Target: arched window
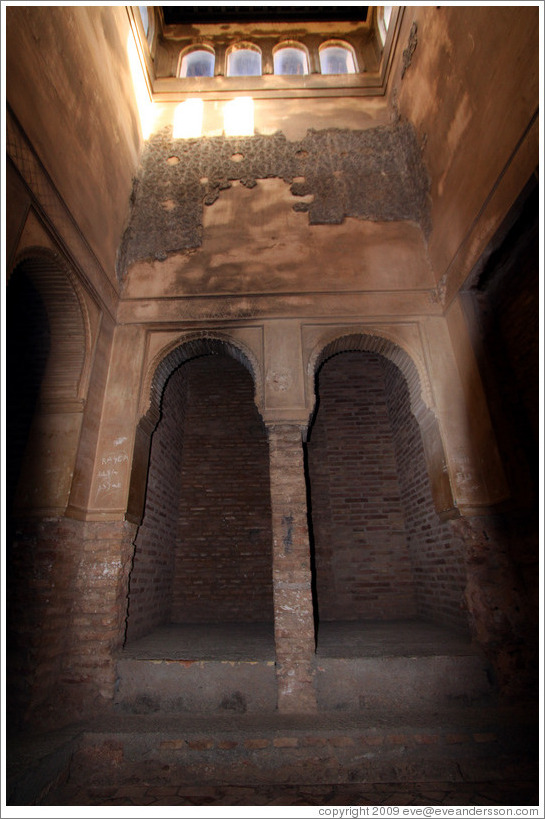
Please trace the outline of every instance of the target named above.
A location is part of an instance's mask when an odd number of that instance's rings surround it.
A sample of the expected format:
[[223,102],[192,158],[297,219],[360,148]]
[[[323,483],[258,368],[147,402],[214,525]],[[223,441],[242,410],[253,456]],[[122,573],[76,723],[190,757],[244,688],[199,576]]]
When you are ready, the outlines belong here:
[[309,73],[307,54],[303,48],[295,44],[283,45],[276,49],[273,56],[274,62],[274,73],[278,75],[304,75]]
[[378,26],[381,39],[383,46],[385,42],[390,22],[392,10],[392,6],[385,6],[383,7],[379,7],[378,14]]
[[138,7],[143,27],[145,36],[148,37],[149,29],[149,19],[148,10],[147,6],[140,6]]
[[180,77],[210,77],[214,76],[214,69],[215,59],[214,52],[211,50],[200,48],[188,52],[182,56],[180,72]]
[[261,65],[261,53],[258,48],[249,44],[243,44],[232,47],[227,56],[227,76],[260,76],[262,72]]
[[144,35],[149,47],[151,50],[155,34],[155,24],[154,7],[144,6],[139,6],[138,9]]
[[329,43],[321,47],[319,52],[321,72],[323,74],[349,74],[356,73],[356,64],[354,55],[352,50],[347,44],[339,42]]

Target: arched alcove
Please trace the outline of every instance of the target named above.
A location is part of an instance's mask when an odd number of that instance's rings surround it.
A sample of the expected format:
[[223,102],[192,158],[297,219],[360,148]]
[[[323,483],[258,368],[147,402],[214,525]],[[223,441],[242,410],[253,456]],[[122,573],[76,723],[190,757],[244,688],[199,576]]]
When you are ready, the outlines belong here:
[[160,632],[168,644],[164,645],[163,657],[189,650],[191,656],[225,658],[230,652],[229,641],[245,640],[249,644],[254,633],[267,633],[270,654],[274,657],[271,549],[272,545],[267,434],[254,400],[253,368],[247,357],[236,347],[222,339],[197,336],[175,348],[158,362],[152,379],[150,408],[140,427],[142,454],[135,453],[132,484],[142,484],[145,440],[152,438],[145,480],[145,506],[136,539],[129,589],[126,650],[135,651]]
[[7,427],[10,511],[19,516],[63,514],[68,502],[83,410],[89,365],[89,333],[87,313],[75,277],[59,255],[42,248],[30,248],[20,254],[7,286]]
[[354,641],[368,627],[361,623],[428,622],[466,633],[468,628],[463,600],[466,579],[463,551],[448,522],[441,521],[435,508],[425,451],[424,433],[416,419],[429,421],[430,412],[422,401],[418,371],[408,355],[389,340],[355,335],[336,339],[315,356],[317,404],[307,444],[307,460],[317,615],[318,649],[342,642],[339,636],[346,623],[344,639]]
[[32,700],[40,701],[50,681],[60,666],[69,642],[65,631],[52,638],[52,629],[69,628],[71,605],[70,572],[74,555],[69,553],[60,531],[69,497],[82,420],[89,348],[85,306],[78,292],[75,277],[64,260],[49,250],[37,247],[28,249],[17,258],[6,289],[7,318],[6,337],[6,540],[8,684],[11,696],[11,715],[15,720],[23,718]]
[[30,247],[20,254],[8,285],[7,298],[17,285],[18,279],[23,276],[30,281],[44,304],[50,329],[50,349],[41,387],[42,393],[42,403],[61,402],[80,402],[84,399],[89,366],[90,332],[86,306],[76,278],[67,262],[58,254],[44,248]]
[[20,476],[23,458],[27,445],[30,428],[35,412],[50,351],[51,333],[45,305],[39,292],[25,271],[21,269],[12,277],[7,290],[8,304],[6,330],[6,436],[6,507],[8,516],[12,515],[15,496]]

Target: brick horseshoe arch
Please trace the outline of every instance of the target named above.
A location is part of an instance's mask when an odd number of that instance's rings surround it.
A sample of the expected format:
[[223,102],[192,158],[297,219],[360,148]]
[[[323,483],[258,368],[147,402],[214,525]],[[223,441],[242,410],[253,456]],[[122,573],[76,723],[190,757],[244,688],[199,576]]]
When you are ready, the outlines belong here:
[[430,410],[432,404],[431,389],[425,368],[422,362],[416,363],[413,357],[404,349],[395,340],[373,330],[357,330],[353,331],[338,332],[328,341],[322,342],[316,346],[310,356],[307,369],[307,375],[311,380],[310,388],[314,391],[314,380],[320,368],[327,360],[340,353],[357,351],[372,352],[382,355],[396,365],[405,378],[408,386],[413,414],[417,417]]
[[256,357],[247,347],[223,334],[200,332],[184,336],[161,351],[151,363],[144,385],[143,394],[149,396],[148,407],[137,426],[126,519],[139,525],[142,520],[145,503],[146,487],[151,445],[151,436],[160,418],[162,397],[168,379],[182,364],[193,359],[209,355],[230,357],[242,364],[252,377],[254,385],[254,398],[258,411],[262,416],[263,392],[261,370]]
[[262,415],[263,401],[263,382],[261,368],[256,357],[246,346],[224,334],[203,331],[186,335],[178,339],[160,352],[151,362],[143,387],[143,395],[148,400],[147,408],[143,412],[154,425],[159,418],[162,394],[167,380],[180,365],[192,359],[207,355],[227,355],[238,361],[249,371],[254,383],[254,399],[258,410]]
[[58,254],[42,247],[28,247],[16,259],[14,271],[21,270],[28,276],[42,297],[47,313],[51,335],[51,349],[42,385],[42,398],[48,401],[76,402],[82,406],[86,392],[90,368],[90,327],[86,306],[77,281],[67,265]]
[[309,430],[316,411],[316,379],[319,369],[327,360],[340,353],[353,351],[374,352],[390,360],[400,370],[406,381],[409,391],[411,410],[420,428],[428,472],[435,506],[438,513],[443,516],[450,516],[454,508],[454,503],[444,448],[437,417],[434,410],[430,383],[423,362],[416,363],[415,359],[393,339],[373,331],[337,332],[334,337],[316,346],[311,354],[308,362],[307,375],[309,379],[309,392],[313,397],[313,409],[309,423]]

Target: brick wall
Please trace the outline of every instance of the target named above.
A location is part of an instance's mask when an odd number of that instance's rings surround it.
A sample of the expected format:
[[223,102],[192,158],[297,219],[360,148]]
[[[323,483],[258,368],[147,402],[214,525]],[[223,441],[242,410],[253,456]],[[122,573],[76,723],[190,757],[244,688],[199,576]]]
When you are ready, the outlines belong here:
[[161,418],[152,437],[150,460],[144,517],[136,538],[134,561],[130,579],[129,613],[127,625],[127,639],[134,639],[148,632],[156,626],[169,621],[172,596],[172,584],[180,498],[181,468],[183,449],[183,431],[188,389],[185,366],[181,366],[172,376],[167,383],[163,394]]
[[187,362],[181,368],[187,381],[188,399],[184,422],[183,451],[178,539],[176,545],[172,622],[272,621],[273,616],[272,585],[272,547],[268,447],[265,429],[254,403],[252,378],[243,366],[229,357],[207,356]]
[[393,436],[399,483],[406,526],[407,539],[413,566],[418,614],[424,618],[467,629],[467,614],[463,604],[463,598],[466,580],[464,550],[463,544],[448,522],[440,522],[433,503],[422,443],[420,429],[410,409],[410,397],[404,377],[395,365],[386,359],[382,359],[385,378],[386,398]]
[[414,616],[415,610],[414,589],[392,430],[385,397],[384,374],[380,356],[371,353],[353,352],[336,356],[326,362],[321,369],[318,382],[319,406],[307,448],[311,493],[313,539],[315,546],[316,579],[319,614],[321,620],[390,619]]
[[518,697],[538,688],[539,672],[540,549],[539,515],[541,496],[539,482],[539,242],[539,190],[534,177],[522,197],[516,218],[499,245],[487,259],[478,281],[463,297],[468,324],[485,390],[495,436],[511,491],[509,503],[493,515],[455,521],[453,525],[466,542],[468,581],[467,597],[472,631],[484,648],[494,667],[503,694]]
[[127,579],[135,527],[125,522],[84,522],[66,518],[17,521],[13,540],[8,602],[7,688],[10,705],[10,727],[20,727],[30,720],[33,726],[56,727],[102,710],[110,704],[113,697],[115,678],[114,659],[123,639]]

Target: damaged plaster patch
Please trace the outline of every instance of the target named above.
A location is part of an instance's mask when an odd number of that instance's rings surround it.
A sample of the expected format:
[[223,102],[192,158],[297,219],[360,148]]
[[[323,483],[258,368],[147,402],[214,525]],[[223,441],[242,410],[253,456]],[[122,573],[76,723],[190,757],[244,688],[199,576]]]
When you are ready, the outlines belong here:
[[411,64],[413,55],[416,49],[418,43],[417,36],[417,23],[413,22],[409,35],[409,38],[407,47],[403,52],[402,59],[403,57],[402,65],[401,78],[403,78],[407,70]]
[[236,179],[248,189],[255,187],[258,179],[279,178],[289,185],[292,195],[300,199],[292,205],[295,211],[308,213],[310,225],[339,224],[347,217],[373,221],[413,221],[420,224],[425,233],[429,232],[428,180],[415,132],[407,122],[358,131],[344,129],[310,130],[302,140],[290,143],[281,132],[272,135],[235,138],[213,137],[185,140],[173,139],[171,129],[167,128],[153,136],[146,145],[131,199],[130,221],[122,242],[118,272],[121,279],[133,263],[146,260],[164,260],[171,254],[191,251],[201,246],[203,237],[202,215],[204,206],[211,206]]

